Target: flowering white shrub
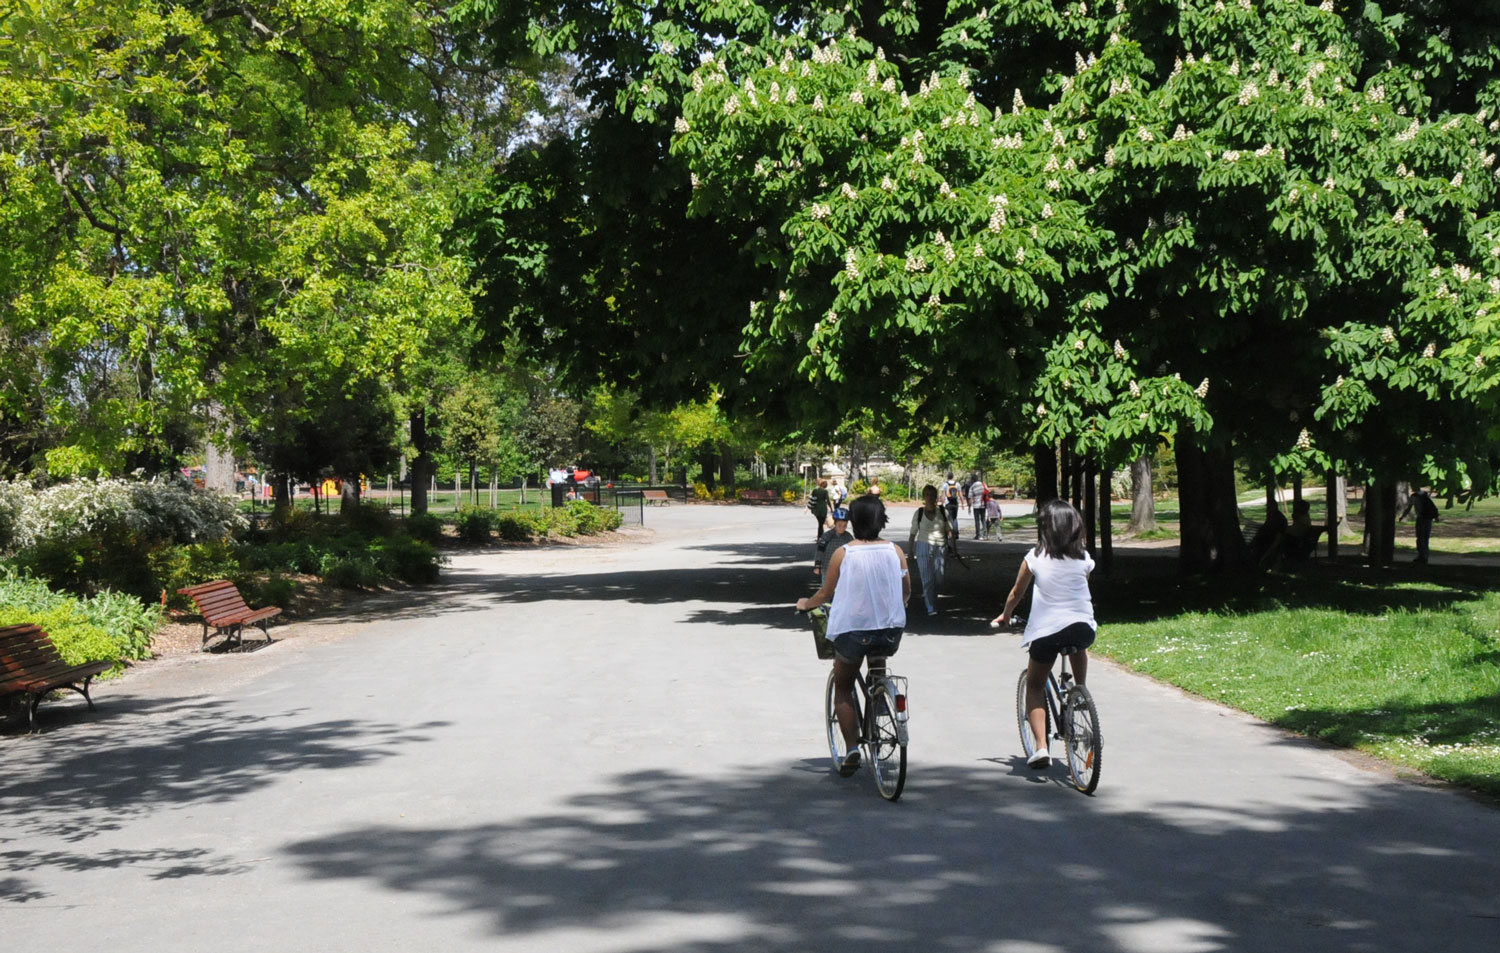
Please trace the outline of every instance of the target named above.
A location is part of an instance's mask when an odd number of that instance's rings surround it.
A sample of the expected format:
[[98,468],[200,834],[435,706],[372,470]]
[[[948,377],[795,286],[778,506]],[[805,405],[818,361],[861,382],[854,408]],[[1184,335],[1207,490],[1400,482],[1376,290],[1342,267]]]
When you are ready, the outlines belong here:
[[[225,538],[246,524],[233,498],[212,492],[193,490],[179,485],[104,480],[68,482],[37,491],[21,483],[0,483],[0,546],[22,550],[43,542],[53,542],[106,533],[131,532],[156,542],[191,543]],[[8,513],[12,513],[8,539],[4,532]]]

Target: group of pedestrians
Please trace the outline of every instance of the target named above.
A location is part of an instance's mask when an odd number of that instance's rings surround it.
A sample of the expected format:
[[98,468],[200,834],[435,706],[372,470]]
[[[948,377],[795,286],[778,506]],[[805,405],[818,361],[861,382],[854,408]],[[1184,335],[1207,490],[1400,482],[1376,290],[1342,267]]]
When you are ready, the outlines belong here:
[[[814,594],[796,601],[799,612],[831,603],[826,634],[833,647],[834,710],[849,751],[840,773],[850,774],[860,763],[854,680],[864,659],[889,657],[899,651],[912,589],[908,560],[914,560],[923,576],[923,594],[930,615],[935,613],[936,584],[949,529],[957,515],[939,504],[939,488],[927,485],[923,492],[923,505],[914,516],[909,544],[912,556],[895,543],[880,538],[889,518],[880,497],[866,494],[852,501],[847,513],[850,538],[834,549],[820,570],[821,584]],[[1045,738],[1044,679],[1061,651],[1073,651],[1076,682],[1083,685],[1087,671],[1086,648],[1093,643],[1097,628],[1087,581],[1094,563],[1083,547],[1084,526],[1081,515],[1068,501],[1053,499],[1042,505],[1037,517],[1038,544],[1024,556],[1002,610],[991,624],[1009,625],[1021,600],[1032,590],[1031,619],[1021,644],[1029,652],[1026,705],[1035,737]],[[1029,766],[1042,768],[1050,762],[1044,745],[1028,758]]]

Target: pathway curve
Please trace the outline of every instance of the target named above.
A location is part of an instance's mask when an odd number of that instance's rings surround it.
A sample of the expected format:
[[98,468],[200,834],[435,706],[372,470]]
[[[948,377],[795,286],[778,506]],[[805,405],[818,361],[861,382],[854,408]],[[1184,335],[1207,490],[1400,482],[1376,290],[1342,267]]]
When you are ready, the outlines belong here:
[[1500,947],[1500,813],[1443,790],[1400,782],[1257,722],[1102,663],[1093,668],[1106,742],[1099,796],[1088,798],[1022,765],[1013,718],[1018,639],[991,634],[982,621],[1013,572],[1020,544],[978,544],[938,619],[915,619],[896,666],[912,680],[911,778],[901,803],[881,802],[866,774],[843,781],[829,773],[820,723],[824,670],[788,605],[811,581],[805,514],[788,508],[659,507],[637,545],[499,552],[456,559],[441,589],[376,600],[342,617],[286,628],[289,637],[262,651],[158,665],[100,689],[97,715],[67,701],[44,707],[45,734],[0,740],[0,937],[67,949],[106,946],[114,953],[221,950],[855,953],[1046,953],[1050,951],[1489,951]]

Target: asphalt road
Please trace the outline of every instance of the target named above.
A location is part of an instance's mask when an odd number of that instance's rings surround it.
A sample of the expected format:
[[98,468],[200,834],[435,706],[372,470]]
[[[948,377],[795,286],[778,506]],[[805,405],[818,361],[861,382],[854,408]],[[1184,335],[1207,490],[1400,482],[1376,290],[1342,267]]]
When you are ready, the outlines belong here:
[[647,510],[648,531],[621,545],[499,552],[456,558],[439,589],[373,599],[341,617],[283,627],[277,644],[241,655],[200,655],[152,665],[98,689],[97,714],[70,700],[42,706],[43,734],[0,739],[0,947],[143,951],[545,951],[549,953],[885,951],[1039,953],[1054,951],[1492,951],[1500,947],[1500,812],[1448,791],[1398,780],[1337,753],[1100,662],[1091,671],[1106,745],[1097,797],[1073,792],[1058,767],[1043,776],[1025,769],[1016,736],[1013,689],[1022,661],[1016,638],[986,628],[1013,574],[1021,543],[969,543],[970,570],[954,569],[940,617],[915,616],[894,668],[911,679],[911,772],[900,803],[881,801],[867,773],[841,780],[829,772],[820,712],[825,671],[789,603],[810,588],[811,529],[801,511],[778,507],[680,506]]

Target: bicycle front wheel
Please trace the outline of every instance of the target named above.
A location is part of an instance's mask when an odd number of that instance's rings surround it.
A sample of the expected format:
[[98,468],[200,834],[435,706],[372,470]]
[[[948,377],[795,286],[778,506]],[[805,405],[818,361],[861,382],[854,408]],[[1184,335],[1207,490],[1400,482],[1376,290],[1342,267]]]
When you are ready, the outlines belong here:
[[825,701],[825,722],[832,767],[835,773],[841,773],[841,768],[848,749],[834,709],[835,688],[833,675],[831,670],[827,682]]
[[[1039,747],[1046,751],[1050,746],[1044,736],[1039,746],[1033,735],[1027,716],[1026,696],[1027,682],[1027,669],[1022,669],[1017,685],[1016,698],[1017,724],[1024,755],[1028,760]],[[1043,708],[1045,729],[1049,737],[1052,731],[1051,713],[1044,699]]]
[[1097,708],[1091,694],[1085,686],[1075,685],[1071,690],[1071,698],[1066,708],[1067,725],[1065,731],[1069,772],[1076,788],[1086,794],[1092,794],[1097,788],[1102,756],[1102,739]]
[[896,801],[903,791],[907,768],[906,747],[901,729],[898,724],[895,703],[884,682],[879,682],[872,689],[869,702],[869,725],[867,733],[867,752],[880,794],[887,800]]

